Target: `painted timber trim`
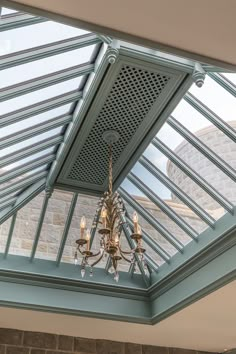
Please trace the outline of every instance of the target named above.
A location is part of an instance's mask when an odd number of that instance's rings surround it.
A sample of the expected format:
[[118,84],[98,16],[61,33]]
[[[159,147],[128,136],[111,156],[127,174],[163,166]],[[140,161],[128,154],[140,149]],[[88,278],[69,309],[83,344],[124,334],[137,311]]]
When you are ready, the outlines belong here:
[[139,300],[148,300],[148,297],[146,293],[145,284],[141,275],[136,273],[132,278],[127,272],[120,272],[120,280],[118,284],[114,281],[113,277],[108,274],[104,276],[104,270],[100,268],[94,269],[94,278],[89,277],[89,274],[85,275],[85,279],[81,279],[80,271],[81,269],[79,265],[75,266],[73,264],[63,263],[62,262],[58,268],[56,261],[37,259],[35,258],[32,263],[28,257],[13,255],[8,255],[7,259],[4,258],[4,255],[0,255],[0,280],[4,280],[21,284],[33,285],[58,289],[70,290],[78,292],[99,294],[100,295],[115,296]]
[[[236,279],[236,267],[235,263],[236,241],[236,228],[234,224],[234,227],[220,237],[219,241],[212,244],[209,248],[202,252],[189,264],[185,268],[185,272],[183,268],[180,276],[179,277],[175,271],[172,276],[175,278],[175,285],[171,284],[171,280],[167,289],[162,293],[160,292],[155,299],[152,299],[152,325],[162,320],[189,305],[230,282]],[[159,285],[161,290],[163,290],[163,286]]]
[[[137,323],[147,324],[151,324],[150,317],[150,305],[148,301],[147,302],[131,299],[125,299],[114,296],[100,295],[92,293],[79,293],[76,291],[48,288],[43,288],[39,286],[26,285],[0,281],[1,290],[0,301],[0,306],[34,310],[71,315],[96,318],[114,320]],[[35,298],[38,299],[36,304]]]
[[[226,218],[231,217],[231,224],[222,236],[221,228],[225,225],[218,225],[218,235],[213,236],[213,230],[210,230],[210,236],[202,235],[202,244],[198,251],[189,262],[185,262],[178,270],[168,277],[165,275],[163,279],[166,284],[161,281],[157,285],[157,292],[153,296],[153,290],[144,289],[139,281],[143,282],[141,275],[134,274],[131,278],[129,273],[121,273],[121,283],[115,284],[109,275],[104,276],[104,269],[96,269],[96,282],[78,279],[77,269],[72,264],[62,264],[58,268],[55,262],[36,259],[31,265],[27,257],[9,255],[5,260],[3,254],[0,259],[0,284],[1,288],[0,299],[0,306],[13,307],[82,316],[140,323],[152,325],[160,321],[231,281],[236,279],[236,266],[235,262],[236,242],[236,228],[231,215],[227,213]],[[155,277],[160,277],[161,266]],[[217,242],[213,241],[216,236]],[[194,250],[189,247],[190,251]]]

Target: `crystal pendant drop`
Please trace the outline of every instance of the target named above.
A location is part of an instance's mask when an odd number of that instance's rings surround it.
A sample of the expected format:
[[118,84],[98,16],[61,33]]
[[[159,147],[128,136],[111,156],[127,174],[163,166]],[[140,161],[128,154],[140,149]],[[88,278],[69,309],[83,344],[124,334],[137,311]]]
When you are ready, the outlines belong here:
[[116,271],[115,274],[114,279],[117,283],[119,280],[119,273]]
[[81,270],[81,275],[83,279],[85,275],[85,269],[83,267]]
[[144,269],[145,275],[148,275],[148,270],[146,262],[144,265]]
[[114,274],[115,272],[115,270],[113,266],[111,266],[108,270],[108,271],[110,274]]
[[90,268],[90,275],[89,273],[90,277],[93,277],[93,270],[94,269]]
[[74,259],[74,264],[77,265],[78,263],[78,259],[77,252],[75,252]]

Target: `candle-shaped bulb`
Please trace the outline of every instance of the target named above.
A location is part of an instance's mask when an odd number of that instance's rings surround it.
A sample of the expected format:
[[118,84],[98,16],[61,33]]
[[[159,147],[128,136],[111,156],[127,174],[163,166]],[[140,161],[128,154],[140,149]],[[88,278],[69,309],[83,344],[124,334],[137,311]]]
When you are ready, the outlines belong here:
[[91,234],[90,236],[90,231],[91,230],[87,229],[85,238],[87,242],[87,251],[89,251],[90,247],[90,240]]
[[134,229],[134,233],[137,234],[138,232],[138,216],[136,212],[134,212],[133,215]]
[[106,228],[106,224],[107,210],[105,207],[103,207],[101,213],[103,227]]
[[138,215],[135,211],[133,214],[133,221],[134,223],[138,223]]
[[118,244],[119,242],[119,238],[117,234],[115,237],[115,243]]
[[83,229],[85,229],[86,225],[86,218],[83,216],[82,216],[80,224],[80,228]]

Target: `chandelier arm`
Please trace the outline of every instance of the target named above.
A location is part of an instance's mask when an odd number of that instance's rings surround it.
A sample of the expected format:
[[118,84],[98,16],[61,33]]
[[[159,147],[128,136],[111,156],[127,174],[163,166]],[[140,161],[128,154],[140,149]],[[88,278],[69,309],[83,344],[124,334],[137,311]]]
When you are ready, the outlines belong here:
[[124,254],[129,255],[133,253],[132,249],[131,251],[124,251],[119,247],[120,252]]
[[126,262],[131,263],[132,263],[132,261],[125,257],[121,251],[120,249],[120,254],[121,256]]
[[80,250],[80,245],[77,249],[82,256],[84,256],[83,252]]
[[[104,250],[101,255],[95,262],[91,264],[91,267],[93,267],[101,261],[104,255]],[[100,254],[100,252],[96,254],[96,255]]]

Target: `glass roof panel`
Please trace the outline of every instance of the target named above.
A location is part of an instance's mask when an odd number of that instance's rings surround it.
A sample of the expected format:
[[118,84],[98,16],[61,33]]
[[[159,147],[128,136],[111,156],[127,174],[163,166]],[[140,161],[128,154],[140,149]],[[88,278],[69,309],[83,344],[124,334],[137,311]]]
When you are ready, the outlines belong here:
[[17,215],[11,243],[9,251],[9,254],[13,254],[23,256],[30,256],[37,226],[41,208],[42,206],[44,196],[44,192],[41,193],[18,211]]
[[57,96],[72,91],[77,90],[81,82],[82,76],[77,78],[73,79],[62,82],[58,84],[53,85],[43,89],[37,90],[33,92],[14,98],[0,103],[0,108],[1,114],[5,114],[28,106]]
[[207,75],[204,84],[200,89],[194,84],[189,91],[191,93],[216,114],[221,118],[226,121],[231,125],[231,122],[235,120],[236,105],[236,101],[234,96],[232,95]]
[[20,121],[11,125],[0,128],[0,139],[7,136],[15,133],[19,133],[23,129],[32,127],[40,123],[44,123],[49,121],[54,118],[69,113],[71,107],[71,103],[66,105],[62,106],[43,113]]
[[[173,162],[169,161],[165,155],[152,145],[150,145],[146,150],[144,154],[151,162],[182,190],[186,193],[196,202],[204,209],[214,217],[215,213],[214,210],[218,210],[217,215],[221,216],[225,212],[223,208],[209,195],[188,176],[178,167]],[[164,125],[158,134],[160,133],[159,137],[169,136],[164,134],[164,128],[168,133],[171,129],[168,125]],[[175,140],[173,138],[170,134],[171,138],[168,145],[173,152],[179,145],[175,148],[176,144]],[[177,134],[174,136],[178,139],[178,136],[176,137]],[[181,137],[181,143],[183,140]],[[194,161],[197,162],[197,160]]]
[[56,260],[57,256],[58,250],[65,225],[66,220],[70,205],[72,199],[73,193],[56,190],[53,193],[53,194],[49,200],[47,208],[45,215],[43,226],[41,231],[37,249],[36,251],[35,258],[40,258],[45,259]]
[[19,11],[11,9],[3,7],[1,9],[1,15],[3,16],[17,13]]
[[234,73],[224,73],[223,76],[224,76],[229,80],[235,85],[236,85],[236,74]]
[[6,166],[5,166],[3,170],[0,170],[0,176],[7,171],[9,171],[15,168],[16,167],[21,166],[26,163],[29,163],[34,160],[41,157],[45,156],[49,154],[51,154],[55,152],[55,147],[52,147],[45,149],[37,153],[35,153],[29,156],[18,161],[13,163]]
[[1,74],[0,88],[4,88],[10,86],[42,76],[46,75],[78,65],[84,63],[89,62],[93,51],[95,47],[95,45],[90,46],[78,49],[68,52],[60,54],[21,65],[4,70]]
[[[175,147],[174,144],[169,144],[170,149],[178,154],[181,158],[184,161],[195,171],[207,181],[211,185],[218,191],[227,197],[229,201],[235,202],[235,193],[229,192],[235,190],[235,183],[224,173],[214,164],[193,146],[189,144],[186,140],[181,138],[180,134],[170,127],[168,127],[168,135],[160,134],[158,132],[157,136],[168,146],[169,136],[173,136],[173,141],[178,141],[182,140],[181,144],[178,144],[178,147]],[[228,147],[226,147],[226,151],[220,146],[222,158],[227,155]],[[235,144],[231,144],[233,148],[232,153],[234,156],[234,150],[236,153],[236,148]],[[222,187],[222,180],[227,186],[227,190]],[[201,162],[201,167],[200,169],[197,162]],[[231,163],[232,161],[232,156],[230,152],[231,158]],[[166,130],[164,125],[163,130]],[[217,135],[217,141],[219,141]],[[170,168],[170,163],[168,167]]]
[[4,156],[17,151],[22,148],[25,147],[25,148],[32,144],[33,144],[36,142],[40,143],[43,140],[47,138],[52,137],[56,135],[61,134],[63,130],[63,127],[56,127],[58,128],[51,129],[51,130],[37,135],[27,139],[23,141],[7,147],[1,150],[0,151],[0,156],[4,157]]
[[[77,28],[50,21],[40,23],[31,25],[5,31],[0,34],[0,41],[5,39],[10,42],[5,53],[1,53],[1,55],[9,54],[20,51],[44,45],[86,34],[89,32]],[[20,39],[24,38],[24,40]]]
[[[193,213],[189,207],[185,204],[175,195],[173,195],[171,191],[156,178],[144,167],[138,162],[134,167],[132,171],[141,181],[148,181],[147,185],[153,192],[155,194],[163,200],[171,209],[188,223],[188,224],[199,232],[202,232],[207,226],[197,215]],[[156,210],[159,210],[160,213],[162,213],[160,209],[156,206]],[[160,217],[161,221],[164,217]],[[153,207],[155,208],[155,206],[152,202]],[[138,189],[137,192],[138,194]],[[168,219],[167,222],[168,224]]]
[[[86,218],[87,227],[91,229],[99,198],[86,195],[79,194],[76,205],[73,215],[70,228],[67,237],[62,257],[62,262],[70,263],[74,263],[75,242],[78,238],[79,234],[80,221],[83,214]],[[95,250],[99,250],[100,247],[99,242],[99,235],[96,233],[94,240],[93,247]]]

